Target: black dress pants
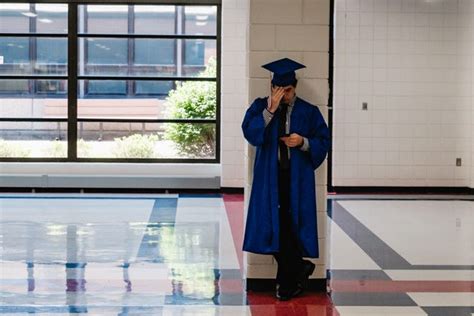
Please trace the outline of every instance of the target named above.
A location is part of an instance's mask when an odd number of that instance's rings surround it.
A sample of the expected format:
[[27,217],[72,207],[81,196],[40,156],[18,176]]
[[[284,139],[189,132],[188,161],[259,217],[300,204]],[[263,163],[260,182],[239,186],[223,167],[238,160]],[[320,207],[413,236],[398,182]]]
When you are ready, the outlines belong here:
[[303,259],[299,250],[296,233],[292,232],[290,210],[290,169],[279,169],[279,220],[280,232],[279,236],[280,242],[279,252],[274,254],[274,256],[278,264],[278,270],[276,280],[280,287],[286,289],[292,289],[296,287],[298,275],[302,266]]

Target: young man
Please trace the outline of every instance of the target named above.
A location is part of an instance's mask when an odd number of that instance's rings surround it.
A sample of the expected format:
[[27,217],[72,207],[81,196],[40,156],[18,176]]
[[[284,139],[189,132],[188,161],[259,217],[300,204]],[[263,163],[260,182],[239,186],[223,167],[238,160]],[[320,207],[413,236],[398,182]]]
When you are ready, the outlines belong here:
[[243,250],[255,253],[273,255],[278,263],[277,284],[276,296],[281,300],[287,300],[302,293],[305,282],[314,271],[315,265],[302,257],[318,258],[319,254],[317,229],[315,183],[314,170],[323,162],[330,147],[330,137],[328,128],[318,108],[296,96],[295,91],[297,84],[295,71],[306,66],[286,58],[261,66],[273,73],[271,92],[271,97],[258,98],[249,106],[242,124],[243,135],[249,143],[256,147],[253,182],[249,205]]

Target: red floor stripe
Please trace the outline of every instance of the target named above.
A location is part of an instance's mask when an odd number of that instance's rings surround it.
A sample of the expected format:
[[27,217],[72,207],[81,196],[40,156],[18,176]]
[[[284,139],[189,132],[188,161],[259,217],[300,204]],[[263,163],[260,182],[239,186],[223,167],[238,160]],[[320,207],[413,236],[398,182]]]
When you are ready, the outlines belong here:
[[330,280],[330,288],[335,292],[413,292],[473,292],[474,288],[474,281],[407,281],[373,280]]
[[224,201],[229,202],[244,202],[244,195],[242,194],[223,194],[224,200]]
[[288,301],[281,302],[274,297],[274,293],[248,292],[248,301],[253,316],[258,315],[266,316],[275,315],[294,316],[310,316],[314,315],[329,316],[339,316],[339,314],[333,305],[328,295],[323,293],[317,294],[311,293],[307,293],[300,297],[294,298]]
[[[339,316],[339,314],[333,305],[329,296],[324,293],[306,293],[302,296],[298,297],[286,302],[281,302],[274,297],[275,293],[271,292],[248,292],[247,296],[252,315],[273,316],[271,315],[286,316],[310,316],[314,315],[329,316]],[[243,267],[243,253],[242,249],[244,226],[244,208],[243,195],[238,195],[224,194],[223,197],[225,206],[231,229],[235,247],[241,271]],[[244,284],[237,280],[219,280],[219,286],[222,293],[236,293],[243,290]]]

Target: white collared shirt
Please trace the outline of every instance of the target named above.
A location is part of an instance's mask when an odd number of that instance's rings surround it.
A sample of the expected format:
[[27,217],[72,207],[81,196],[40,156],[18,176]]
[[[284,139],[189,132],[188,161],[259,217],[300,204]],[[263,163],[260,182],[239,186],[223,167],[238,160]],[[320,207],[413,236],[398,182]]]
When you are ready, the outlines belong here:
[[[265,122],[265,126],[267,126],[273,118],[274,117],[274,113],[272,113],[267,109],[271,107],[271,99],[272,98],[268,97],[267,102],[268,103],[262,114]],[[294,104],[296,99],[296,94],[291,101],[290,101],[287,112],[285,131],[288,134],[290,130],[290,119]],[[309,142],[307,138],[303,136],[303,144],[300,148],[300,150],[304,151],[308,151],[309,149]],[[288,157],[290,157],[290,152],[288,147]]]

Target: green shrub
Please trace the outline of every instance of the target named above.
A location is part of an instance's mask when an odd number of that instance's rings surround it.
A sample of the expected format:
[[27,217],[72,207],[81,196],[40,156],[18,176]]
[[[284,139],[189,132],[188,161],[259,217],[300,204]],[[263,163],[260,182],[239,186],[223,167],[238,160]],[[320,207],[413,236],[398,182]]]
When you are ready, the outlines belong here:
[[50,157],[57,157],[62,158],[67,157],[67,142],[61,141],[52,141],[47,144],[49,145],[46,149],[45,156]]
[[[47,157],[57,157],[61,158],[63,157],[67,157],[68,153],[67,146],[67,142],[63,141],[52,141],[49,146],[46,150],[45,155]],[[86,142],[81,138],[77,143],[77,155],[82,158],[90,156],[91,147],[92,148],[90,144]]]
[[26,158],[30,156],[31,152],[29,149],[21,148],[23,147],[19,144],[11,141],[6,141],[2,139],[0,139],[0,157],[11,157]]
[[114,139],[115,142],[113,152],[114,157],[119,158],[152,158],[155,156],[154,149],[155,145],[158,140],[158,135],[147,135],[135,134],[127,137],[117,138]]
[[92,145],[82,139],[79,139],[77,143],[77,156],[82,158],[89,157],[92,149]]
[[[171,118],[178,119],[190,119],[215,118],[216,112],[216,86],[215,82],[204,81],[200,82],[189,81],[187,82],[177,82],[177,89],[170,91],[170,95],[166,99]],[[169,124],[166,129],[165,134],[165,138],[173,141],[181,153],[188,155],[205,157],[214,154],[215,146],[215,124]],[[216,77],[216,63],[215,59],[210,59],[207,68],[198,77]]]

